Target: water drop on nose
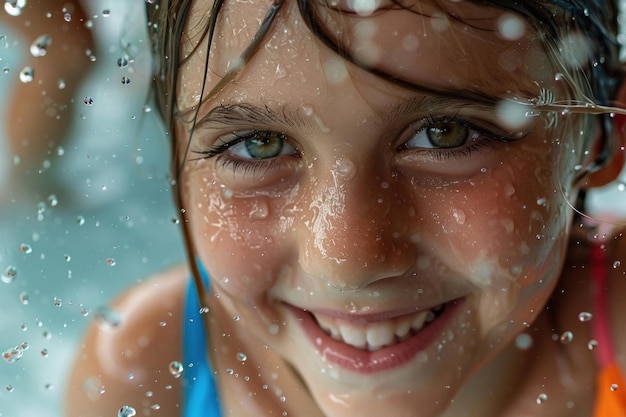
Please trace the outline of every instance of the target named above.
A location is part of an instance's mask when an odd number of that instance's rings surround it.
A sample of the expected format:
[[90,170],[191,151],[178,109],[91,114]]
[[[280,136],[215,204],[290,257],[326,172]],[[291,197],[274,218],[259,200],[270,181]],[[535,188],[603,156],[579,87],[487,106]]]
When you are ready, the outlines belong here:
[[48,35],[41,35],[31,44],[30,48],[30,52],[32,56],[37,57],[44,57],[47,53],[47,49],[51,42],[51,37]]
[[117,416],[120,417],[132,417],[136,416],[136,411],[132,406],[124,405],[119,410]]
[[83,103],[88,106],[92,106],[94,103],[94,99],[88,96],[87,96],[83,98]]
[[579,321],[582,322],[587,322],[591,320],[592,320],[593,316],[592,313],[586,312],[580,312],[578,316]]
[[178,361],[172,361],[169,365],[169,371],[175,378],[179,378],[183,372],[184,368],[182,363]]
[[33,81],[34,77],[34,71],[32,67],[26,66],[28,67],[25,67],[20,71],[19,78],[22,83],[29,83]]

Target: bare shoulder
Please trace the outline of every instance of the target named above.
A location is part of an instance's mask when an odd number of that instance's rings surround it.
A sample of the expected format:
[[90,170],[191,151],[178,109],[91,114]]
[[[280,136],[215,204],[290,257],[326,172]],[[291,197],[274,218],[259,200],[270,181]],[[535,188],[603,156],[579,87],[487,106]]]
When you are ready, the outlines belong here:
[[120,408],[126,405],[135,408],[138,415],[152,415],[158,408],[160,415],[177,415],[179,396],[178,380],[169,371],[169,364],[173,361],[181,360],[181,311],[188,274],[187,269],[181,266],[156,275],[129,290],[111,304],[111,311],[116,317],[109,320],[95,319],[87,331],[77,356],[67,387],[66,415],[70,417],[82,417],[115,416]]

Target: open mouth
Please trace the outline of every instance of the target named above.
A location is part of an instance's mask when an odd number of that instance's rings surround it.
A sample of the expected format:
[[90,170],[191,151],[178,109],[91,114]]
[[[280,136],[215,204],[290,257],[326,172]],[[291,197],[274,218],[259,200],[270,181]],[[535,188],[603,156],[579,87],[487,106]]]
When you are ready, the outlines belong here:
[[291,306],[291,310],[300,323],[313,345],[324,361],[335,364],[345,369],[364,374],[373,373],[398,368],[415,358],[418,353],[429,349],[446,331],[460,311],[464,299],[456,299],[433,307],[390,317],[338,317],[334,314],[305,310]]
[[410,338],[435,321],[444,311],[446,305],[442,304],[431,309],[421,310],[414,313],[391,319],[366,323],[356,323],[346,320],[311,313],[319,326],[326,334],[335,340],[359,349],[374,352],[386,347],[400,343]]

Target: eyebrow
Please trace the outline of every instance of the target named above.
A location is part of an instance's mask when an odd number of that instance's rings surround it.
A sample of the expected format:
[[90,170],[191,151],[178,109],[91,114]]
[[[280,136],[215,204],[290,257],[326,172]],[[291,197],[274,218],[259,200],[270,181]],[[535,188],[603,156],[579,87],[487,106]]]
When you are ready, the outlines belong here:
[[253,124],[260,126],[285,126],[297,129],[305,128],[309,128],[313,125],[301,114],[301,110],[295,110],[289,109],[286,105],[281,107],[278,111],[271,108],[267,105],[262,106],[258,106],[248,103],[239,103],[237,104],[220,105],[210,110],[207,114],[200,118],[196,124],[196,128],[202,128],[215,129],[219,128]]

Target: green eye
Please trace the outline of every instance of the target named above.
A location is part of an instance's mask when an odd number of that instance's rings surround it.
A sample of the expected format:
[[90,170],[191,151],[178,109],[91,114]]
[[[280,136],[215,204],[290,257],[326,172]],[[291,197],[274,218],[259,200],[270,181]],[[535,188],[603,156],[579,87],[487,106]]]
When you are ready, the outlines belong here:
[[467,142],[469,134],[469,129],[465,126],[453,123],[441,123],[425,128],[425,132],[428,140],[433,147],[440,148],[452,148],[461,146]]
[[247,152],[252,159],[266,159],[275,157],[281,155],[284,149],[284,135],[273,132],[258,132],[252,137],[244,141],[245,148]]

